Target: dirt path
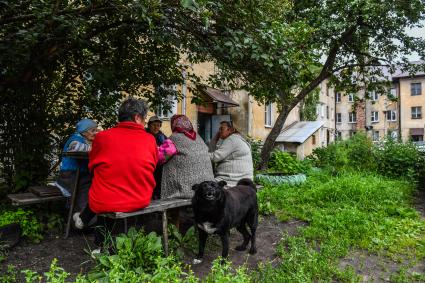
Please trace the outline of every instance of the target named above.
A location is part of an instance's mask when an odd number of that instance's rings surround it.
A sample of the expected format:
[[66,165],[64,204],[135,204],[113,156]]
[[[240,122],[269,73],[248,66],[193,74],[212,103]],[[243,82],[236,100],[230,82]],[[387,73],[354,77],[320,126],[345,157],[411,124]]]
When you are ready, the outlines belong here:
[[[42,273],[48,270],[51,262],[54,258],[58,258],[58,265],[62,267],[74,277],[79,273],[85,273],[91,269],[94,264],[87,252],[90,248],[93,239],[91,235],[74,234],[66,240],[60,235],[46,235],[44,240],[38,244],[28,243],[24,241],[20,243],[9,252],[6,261],[1,264],[0,271],[4,271],[9,264],[14,265],[19,270],[29,269]],[[239,252],[233,249],[241,242],[242,238],[236,230],[232,230],[230,241],[230,253],[229,258],[236,267],[247,262],[248,266],[255,268],[259,262],[273,261],[276,260],[276,246],[281,238],[282,232],[285,231],[290,235],[294,235],[298,227],[305,224],[302,222],[295,221],[284,223],[280,223],[273,217],[261,217],[258,230],[257,239],[257,254],[251,256],[246,252]],[[202,278],[210,271],[212,261],[221,253],[221,244],[218,237],[211,237],[205,253],[205,258],[203,263],[192,267],[195,274]],[[188,254],[184,261],[190,264],[194,255]]]

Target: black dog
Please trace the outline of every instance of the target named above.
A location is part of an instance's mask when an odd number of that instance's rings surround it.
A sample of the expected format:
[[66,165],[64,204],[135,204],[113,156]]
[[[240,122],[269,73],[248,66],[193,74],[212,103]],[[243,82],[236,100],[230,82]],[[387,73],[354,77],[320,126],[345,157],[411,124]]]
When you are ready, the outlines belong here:
[[[230,229],[234,227],[243,235],[243,243],[235,249],[241,251],[246,249],[250,239],[251,243],[249,254],[256,254],[255,235],[258,224],[258,209],[255,184],[249,179],[241,179],[236,186],[228,189],[224,189],[225,181],[216,182],[212,181],[207,181],[194,185],[192,188],[195,192],[192,202],[196,225],[199,233],[199,250],[198,254],[194,260],[194,264],[202,262],[206,241],[209,234],[216,234],[220,236],[222,243],[222,257],[227,259],[229,247],[229,239]],[[248,231],[246,225],[250,227],[251,235]]]

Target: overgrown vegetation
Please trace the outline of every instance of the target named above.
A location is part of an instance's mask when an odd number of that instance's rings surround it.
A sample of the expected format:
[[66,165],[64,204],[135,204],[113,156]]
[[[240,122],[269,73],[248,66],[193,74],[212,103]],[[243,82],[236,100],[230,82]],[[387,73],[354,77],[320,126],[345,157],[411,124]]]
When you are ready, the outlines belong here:
[[43,227],[41,223],[37,220],[32,211],[26,210],[20,208],[15,211],[4,211],[0,213],[0,227],[9,224],[14,223],[18,223],[22,230],[22,235],[27,237],[34,242],[38,242],[43,239],[42,233]]
[[338,267],[339,258],[347,255],[351,249],[364,249],[370,252],[400,260],[407,256],[416,258],[420,260],[425,258],[425,222],[410,205],[410,198],[414,188],[411,182],[403,181],[397,181],[374,175],[355,173],[345,173],[333,177],[322,172],[310,174],[308,181],[302,185],[296,186],[283,185],[265,188],[259,192],[259,205],[261,213],[274,213],[280,220],[285,221],[292,218],[299,219],[308,223],[306,227],[300,229],[300,235],[296,237],[284,236],[279,249],[279,253],[282,257],[282,261],[278,268],[265,267],[261,270],[260,275],[263,281],[284,282],[292,281],[307,282],[318,280],[331,281],[335,279],[345,281],[349,281],[355,277],[352,270],[341,271]]
[[425,157],[412,142],[405,143],[396,141],[392,139],[388,139],[379,144],[373,144],[369,137],[363,134],[356,134],[350,139],[333,143],[324,148],[316,148],[313,153],[309,158],[315,166],[328,170],[335,174],[339,174],[345,172],[365,172],[374,173],[393,178],[406,178],[412,181],[419,181],[425,171]]

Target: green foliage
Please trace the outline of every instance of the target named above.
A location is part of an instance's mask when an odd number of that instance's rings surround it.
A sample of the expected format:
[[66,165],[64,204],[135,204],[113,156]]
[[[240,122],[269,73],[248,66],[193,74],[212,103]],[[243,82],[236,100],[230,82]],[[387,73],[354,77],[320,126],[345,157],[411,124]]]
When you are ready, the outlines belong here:
[[344,141],[338,141],[329,145],[325,148],[316,148],[308,158],[313,161],[315,166],[327,169],[336,174],[343,172],[367,172],[376,173],[393,178],[406,178],[412,181],[424,182],[422,178],[425,171],[425,157],[412,142],[405,143],[396,141],[392,139],[386,139],[383,143],[375,145],[371,141],[365,134],[357,134],[348,140]]
[[289,175],[306,172],[309,168],[308,163],[299,160],[294,156],[288,152],[279,150],[274,150],[272,154],[269,165],[270,172],[277,172]]
[[304,100],[300,102],[300,121],[316,121],[317,117],[317,106],[319,102],[320,95],[320,91],[319,90],[315,90],[306,96]]
[[407,177],[412,180],[418,179],[425,169],[425,160],[423,154],[420,153],[415,145],[411,142],[405,143],[399,142],[392,139],[388,139],[376,148],[375,153],[376,162],[378,166],[378,170],[380,174],[394,178]]
[[187,249],[194,253],[197,251],[198,245],[198,239],[196,231],[197,231],[193,225],[186,231],[185,235],[181,235],[176,226],[172,224],[168,226],[169,244],[169,248],[178,258],[182,258],[184,254],[184,250]]
[[131,227],[127,235],[122,234],[116,238],[115,243],[116,254],[110,255],[107,253],[99,255],[96,259],[97,264],[94,270],[89,273],[87,278],[90,282],[98,280],[99,281],[114,282],[118,281],[123,282],[171,282],[179,281],[179,278],[185,278],[190,282],[194,280],[193,274],[184,272],[179,262],[173,256],[164,257],[161,241],[161,238],[153,232],[146,234]]
[[4,274],[0,275],[0,283],[14,283],[16,282],[17,272],[16,267],[12,265],[8,265],[7,268],[6,272]]
[[340,176],[332,177],[321,172],[317,172],[310,175],[306,183],[298,186],[267,186],[258,193],[260,213],[265,214],[273,213],[280,219],[285,220],[293,218],[305,221],[308,225],[300,229],[300,235],[296,237],[285,236],[278,251],[283,258],[282,263],[277,267],[265,267],[260,273],[263,282],[286,282],[290,281],[305,282],[333,280],[337,278],[342,281],[356,280],[352,270],[339,271],[338,264],[340,258],[346,256],[351,249],[363,249],[402,261],[408,256],[420,261],[425,257],[425,222],[414,209],[409,205],[414,188],[412,182],[387,179],[383,177],[358,173],[341,173]]
[[262,141],[260,139],[256,139],[251,137],[247,137],[247,140],[251,147],[251,151],[253,163],[253,167],[256,168],[257,168],[261,158],[260,154],[261,154]]
[[22,235],[27,237],[34,242],[38,242],[43,239],[42,232],[43,228],[42,224],[38,222],[32,211],[27,211],[20,208],[15,211],[5,211],[0,214],[0,226],[1,226],[13,223],[19,223],[22,230]]
[[250,274],[245,266],[242,266],[234,270],[231,265],[228,261],[224,261],[220,258],[217,258],[213,263],[212,267],[210,272],[204,280],[207,283],[213,283],[217,282],[224,283],[231,283],[235,282],[237,283],[254,282],[251,278]]

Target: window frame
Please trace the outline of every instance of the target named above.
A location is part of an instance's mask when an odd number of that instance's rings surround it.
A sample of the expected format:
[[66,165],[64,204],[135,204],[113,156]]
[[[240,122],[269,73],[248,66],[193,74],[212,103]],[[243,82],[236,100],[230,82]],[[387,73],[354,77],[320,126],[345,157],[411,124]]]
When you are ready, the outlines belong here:
[[[397,121],[397,117],[396,110],[387,110],[385,114],[385,116],[386,120],[390,122],[394,122]],[[388,113],[390,113],[390,118],[388,118]]]
[[264,120],[264,126],[270,128],[272,127],[272,119],[273,121],[272,112],[272,103],[269,103],[265,105]]
[[[357,117],[356,112],[349,112],[348,119],[349,117],[348,122],[348,123],[353,124],[357,123]],[[351,118],[354,117],[354,119]]]
[[[422,106],[414,106],[412,107],[411,108],[411,119],[422,119]],[[414,110],[413,112],[414,108],[416,110],[415,113],[415,117],[414,114]],[[417,111],[418,110],[420,111]]]
[[349,95],[348,93],[348,102],[353,103],[354,101],[354,94],[350,93]]
[[341,112],[337,112],[336,115],[336,122],[337,124],[341,124],[342,122],[342,113]]
[[[411,96],[418,96],[422,94],[422,83],[420,82],[412,82],[410,86],[411,94]],[[414,89],[414,86],[416,86],[419,85],[419,92],[417,92],[417,89]]]
[[377,111],[371,111],[370,114],[370,122],[373,123],[378,123],[379,121],[379,112]]
[[337,103],[341,103],[341,96],[342,96],[340,92],[336,92],[335,95],[335,102]]

